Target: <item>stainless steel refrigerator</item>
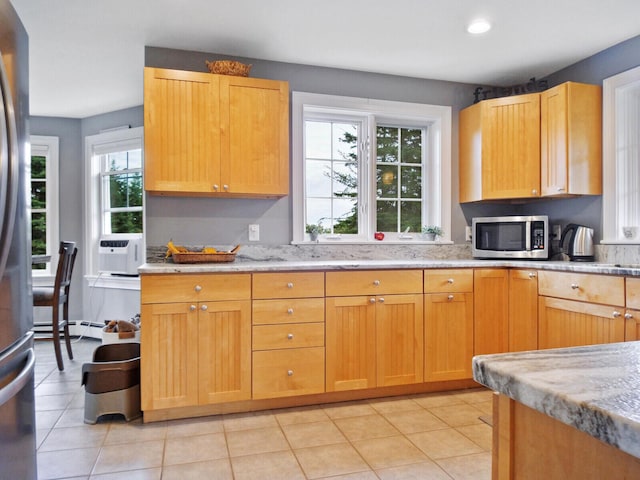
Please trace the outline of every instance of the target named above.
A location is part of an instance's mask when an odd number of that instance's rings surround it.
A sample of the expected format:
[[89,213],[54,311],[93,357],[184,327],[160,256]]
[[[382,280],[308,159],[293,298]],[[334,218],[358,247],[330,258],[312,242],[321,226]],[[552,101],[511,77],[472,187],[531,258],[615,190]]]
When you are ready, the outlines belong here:
[[0,479],[37,479],[35,428],[34,381],[35,359],[31,329],[33,324],[31,285],[31,241],[27,191],[29,142],[28,127],[28,38],[25,30],[9,0],[0,0],[0,229]]

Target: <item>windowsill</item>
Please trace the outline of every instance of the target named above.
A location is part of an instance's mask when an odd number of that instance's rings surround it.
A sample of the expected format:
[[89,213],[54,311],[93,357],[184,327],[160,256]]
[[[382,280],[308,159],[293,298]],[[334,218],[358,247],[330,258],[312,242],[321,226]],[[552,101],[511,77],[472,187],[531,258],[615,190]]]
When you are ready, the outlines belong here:
[[432,241],[420,240],[384,240],[380,241],[376,240],[366,241],[354,241],[338,239],[332,240],[305,241],[299,242],[292,241],[290,245],[367,245],[451,245],[455,242],[447,240]]
[[139,276],[132,277],[126,276],[120,276],[108,274],[99,274],[97,275],[87,275],[83,278],[87,281],[87,285],[92,288],[96,287],[99,288],[113,289],[128,290],[140,290],[140,280]]
[[633,239],[631,240],[602,240],[601,239],[600,244],[605,245],[629,245],[631,246],[636,245],[640,245],[640,239]]

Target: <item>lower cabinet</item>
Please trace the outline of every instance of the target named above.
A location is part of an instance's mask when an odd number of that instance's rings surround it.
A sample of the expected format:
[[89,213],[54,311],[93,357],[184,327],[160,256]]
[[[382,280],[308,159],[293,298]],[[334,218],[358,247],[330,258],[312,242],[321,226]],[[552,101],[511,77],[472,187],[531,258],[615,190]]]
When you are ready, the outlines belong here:
[[474,270],[474,355],[508,352],[509,346],[509,270],[500,268],[482,269]]
[[423,310],[422,295],[418,294],[400,295],[344,297],[326,298],[326,330],[327,338],[326,391],[352,390],[423,382]]
[[538,291],[537,272],[533,270],[514,269],[509,271],[509,306],[508,347],[510,352],[532,350],[536,350],[538,346]]
[[626,278],[626,298],[625,323],[625,341],[633,341],[640,340],[640,278]]
[[473,269],[454,269],[450,270],[425,270],[424,280],[425,328],[425,381],[440,381],[466,379],[472,378],[473,337]]

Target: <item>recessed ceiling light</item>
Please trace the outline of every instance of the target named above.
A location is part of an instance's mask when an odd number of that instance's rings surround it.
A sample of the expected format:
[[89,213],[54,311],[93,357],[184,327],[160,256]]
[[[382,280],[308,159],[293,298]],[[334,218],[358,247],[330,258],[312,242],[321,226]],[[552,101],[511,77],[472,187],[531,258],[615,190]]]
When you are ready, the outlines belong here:
[[467,31],[472,34],[480,34],[485,33],[491,29],[491,25],[488,20],[482,19],[476,19],[470,23],[467,27]]

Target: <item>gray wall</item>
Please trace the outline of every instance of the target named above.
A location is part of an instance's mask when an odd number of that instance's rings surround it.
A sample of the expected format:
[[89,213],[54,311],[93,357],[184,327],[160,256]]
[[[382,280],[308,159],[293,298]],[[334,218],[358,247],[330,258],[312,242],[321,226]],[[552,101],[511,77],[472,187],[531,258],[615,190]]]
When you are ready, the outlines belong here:
[[[260,244],[287,244],[292,240],[291,211],[291,197],[275,200],[259,199],[255,200],[233,199],[165,197],[146,196],[147,245],[161,245],[171,238],[179,244],[235,244],[248,242],[247,226],[251,223],[260,223]],[[291,91],[297,91],[452,106],[452,168],[452,192],[454,200],[458,198],[458,138],[457,134],[458,111],[472,103],[475,85],[403,77],[235,57],[239,60],[253,65],[251,77],[287,80]],[[230,58],[220,54],[147,47],[145,53],[145,66],[200,71],[207,71],[205,60]],[[452,215],[452,238],[457,243],[464,242],[464,226],[467,222],[459,205],[454,201]]]

